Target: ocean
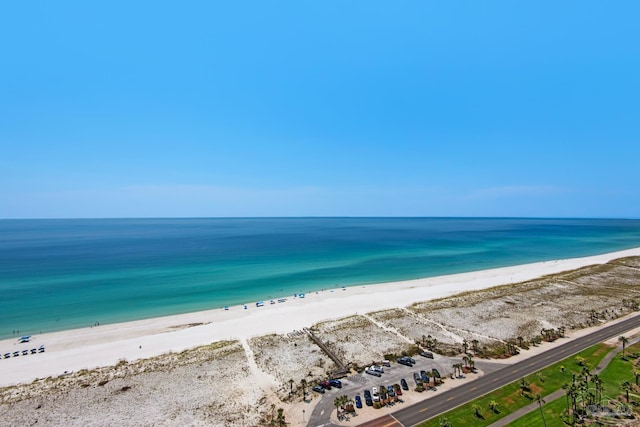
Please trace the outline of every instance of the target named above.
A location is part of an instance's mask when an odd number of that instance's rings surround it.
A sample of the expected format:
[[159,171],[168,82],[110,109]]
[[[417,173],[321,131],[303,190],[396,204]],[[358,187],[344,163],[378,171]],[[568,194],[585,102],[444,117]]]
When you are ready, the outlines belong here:
[[62,220],[1,220],[0,228],[0,338],[54,331],[196,311],[291,296],[323,289],[413,279],[549,260],[595,255],[640,246],[640,220],[594,219],[452,218],[194,218],[190,219],[84,219]]

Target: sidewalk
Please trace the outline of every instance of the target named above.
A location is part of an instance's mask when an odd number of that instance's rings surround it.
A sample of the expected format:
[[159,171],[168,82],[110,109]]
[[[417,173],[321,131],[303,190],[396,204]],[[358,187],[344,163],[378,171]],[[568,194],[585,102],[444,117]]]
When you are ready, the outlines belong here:
[[[511,413],[497,421],[489,425],[488,427],[503,427],[525,415],[531,412],[539,409],[538,404],[534,402]],[[613,349],[607,354],[593,372],[593,374],[599,374],[609,363],[616,355],[622,351],[622,346]],[[559,398],[565,395],[565,390],[561,389],[542,397],[545,402],[550,402]],[[630,340],[628,345],[634,344],[640,341],[640,337],[637,337]]]

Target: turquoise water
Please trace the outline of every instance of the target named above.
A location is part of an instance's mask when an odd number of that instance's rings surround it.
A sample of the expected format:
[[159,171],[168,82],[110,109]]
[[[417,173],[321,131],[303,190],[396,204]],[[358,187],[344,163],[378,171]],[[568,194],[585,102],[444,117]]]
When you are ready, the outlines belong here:
[[0,220],[0,337],[59,330],[160,316],[246,303],[321,289],[435,276],[547,260],[593,255],[640,246],[640,220],[567,219],[413,218],[266,218],[262,219],[106,219],[84,220]]

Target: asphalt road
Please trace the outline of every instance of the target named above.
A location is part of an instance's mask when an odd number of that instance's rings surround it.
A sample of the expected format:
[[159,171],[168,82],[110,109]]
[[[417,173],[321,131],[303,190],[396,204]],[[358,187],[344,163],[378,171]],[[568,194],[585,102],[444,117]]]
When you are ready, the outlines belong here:
[[431,397],[423,401],[390,414],[360,425],[362,427],[392,426],[409,427],[428,420],[490,392],[570,356],[591,346],[616,336],[621,335],[630,330],[640,326],[640,315],[631,318],[613,325],[607,326],[586,336],[573,340],[554,349],[542,353],[512,365],[507,365],[502,369],[488,373],[465,386],[458,387]]

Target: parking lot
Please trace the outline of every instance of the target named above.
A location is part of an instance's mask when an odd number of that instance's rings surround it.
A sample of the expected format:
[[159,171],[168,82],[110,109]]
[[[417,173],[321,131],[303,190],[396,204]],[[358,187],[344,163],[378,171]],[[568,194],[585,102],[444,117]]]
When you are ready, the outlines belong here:
[[[393,402],[386,406],[397,410],[399,405],[411,404],[427,398],[430,394],[437,393],[441,389],[448,389],[469,381],[477,376],[472,373],[465,378],[457,379],[450,379],[449,375],[453,372],[452,364],[461,362],[461,357],[452,358],[435,355],[434,359],[425,358],[417,355],[413,357],[416,363],[410,367],[392,361],[389,367],[383,367],[384,373],[379,377],[362,372],[342,379],[342,388],[333,388],[325,392],[313,412],[309,421],[310,426],[330,425],[330,414],[335,411],[334,400],[336,396],[346,395],[353,400],[358,394],[362,401],[362,408],[356,408],[355,413],[346,415],[352,418],[352,422],[361,423],[380,416],[391,409],[375,409],[371,406],[367,406],[365,402],[364,389],[370,390],[374,387],[387,386],[400,383],[402,378],[406,380],[409,390],[402,390],[402,396],[398,396],[398,402]],[[414,391],[416,387],[413,374],[423,370],[429,372],[435,368],[439,371],[445,383],[434,388],[419,392]]]

